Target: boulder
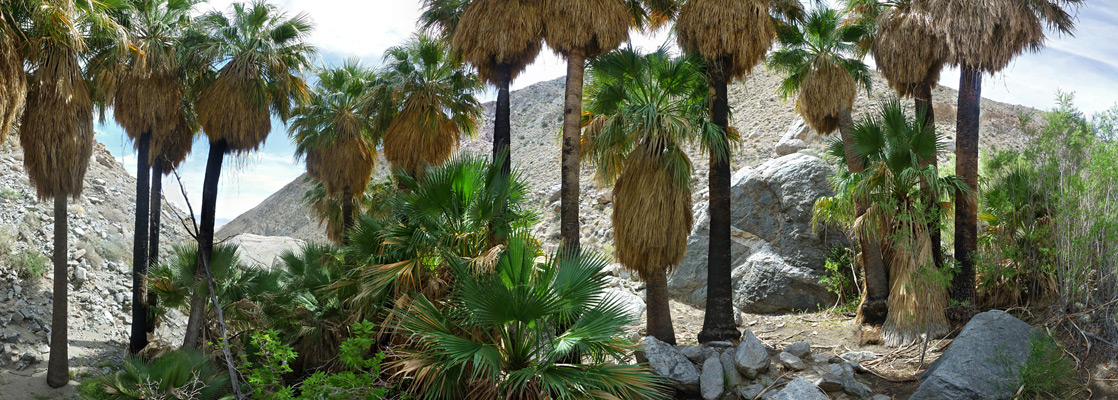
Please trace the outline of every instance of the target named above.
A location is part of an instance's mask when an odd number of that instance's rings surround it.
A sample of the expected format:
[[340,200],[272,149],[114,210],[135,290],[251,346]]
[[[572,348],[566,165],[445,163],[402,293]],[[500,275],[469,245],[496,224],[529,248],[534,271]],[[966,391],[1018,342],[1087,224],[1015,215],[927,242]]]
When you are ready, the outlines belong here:
[[920,375],[921,384],[912,396],[911,400],[930,399],[1005,399],[1013,397],[1017,385],[1019,367],[1028,359],[1032,335],[1039,333],[1035,328],[1003,311],[993,310],[975,315],[966,325],[945,352]]
[[796,139],[788,139],[790,140],[781,139],[777,144],[775,148],[776,155],[781,156],[795,153],[808,148],[808,144],[802,140]]
[[674,347],[651,336],[643,338],[638,356],[638,361],[647,362],[653,373],[666,379],[669,385],[677,389],[687,392],[699,392],[700,372],[690,360]]
[[[811,310],[834,303],[834,297],[819,281],[825,273],[824,262],[832,246],[845,243],[844,235],[836,231],[813,233],[811,223],[812,209],[817,198],[833,194],[828,178],[832,169],[817,157],[802,153],[797,153],[770,160],[755,168],[746,167],[735,173],[731,180],[731,250],[733,302],[740,311],[755,313],[772,313],[796,310]],[[675,299],[699,307],[705,307],[709,219],[705,202],[694,206],[697,216],[684,259],[668,279],[669,294]]]
[[765,372],[769,367],[771,363],[771,359],[769,354],[763,343],[749,330],[744,330],[742,338],[735,352],[734,359],[734,363],[737,370],[748,379],[754,379],[760,374]]
[[727,386],[732,387],[736,387],[742,384],[743,380],[741,374],[738,372],[734,363],[734,356],[731,351],[725,351],[719,356],[719,360],[721,363]]
[[821,390],[805,377],[797,377],[790,382],[782,389],[771,396],[766,396],[765,400],[827,400],[828,398]]
[[635,294],[630,291],[614,287],[612,288],[606,288],[603,292],[604,298],[614,299],[635,318],[640,319],[644,313],[646,308],[646,304],[643,298]]
[[805,341],[801,341],[792,344],[786,347],[783,351],[802,359],[806,357],[810,354],[810,344]]
[[806,367],[805,363],[798,357],[787,352],[782,352],[778,354],[778,359],[783,366],[788,369],[797,371],[804,370]]
[[226,240],[227,243],[236,244],[239,250],[238,255],[243,266],[252,266],[270,268],[278,261],[279,255],[288,250],[298,253],[306,241],[284,236],[264,236],[246,233],[242,233]]
[[704,400],[716,400],[722,397],[726,385],[722,363],[717,355],[713,355],[705,360],[702,365],[702,370],[700,378],[700,391],[701,395]]

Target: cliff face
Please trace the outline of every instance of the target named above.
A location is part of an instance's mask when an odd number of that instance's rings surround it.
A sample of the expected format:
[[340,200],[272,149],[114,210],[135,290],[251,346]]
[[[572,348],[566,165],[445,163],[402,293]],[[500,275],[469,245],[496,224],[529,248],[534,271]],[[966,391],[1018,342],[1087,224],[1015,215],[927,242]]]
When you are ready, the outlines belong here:
[[[559,163],[564,79],[559,78],[532,85],[511,94],[512,134],[512,156],[514,165],[528,182],[532,193],[529,201],[539,207],[541,219],[535,233],[549,245],[556,245],[558,238],[557,195],[560,177]],[[758,165],[776,156],[781,138],[797,124],[793,101],[784,102],[776,95],[780,77],[759,67],[748,79],[734,83],[729,89],[733,125],[742,137],[733,153],[732,170]],[[302,194],[311,186],[298,178],[258,206],[225,225],[217,235],[222,238],[242,233],[292,237],[314,241],[324,241],[322,230],[301,201]],[[582,203],[580,214],[584,246],[610,253],[612,236],[609,220],[611,209],[610,188],[599,188],[593,180],[593,165],[584,164],[581,173]],[[1000,103],[983,99],[981,120],[981,141],[983,148],[1020,148],[1025,141],[1017,127],[1019,113],[1036,111],[1026,107]],[[938,87],[934,92],[937,129],[954,141],[956,90]],[[490,154],[494,103],[485,103],[486,110],[477,136],[463,140],[461,151]],[[871,112],[894,96],[878,75],[871,94],[860,93],[855,104],[855,119]],[[688,151],[694,167],[693,188],[695,204],[705,202],[708,157],[694,148]],[[822,152],[827,140],[811,132],[801,133],[808,151]],[[382,163],[373,179],[388,179]],[[908,107],[912,107],[912,100],[902,100]]]

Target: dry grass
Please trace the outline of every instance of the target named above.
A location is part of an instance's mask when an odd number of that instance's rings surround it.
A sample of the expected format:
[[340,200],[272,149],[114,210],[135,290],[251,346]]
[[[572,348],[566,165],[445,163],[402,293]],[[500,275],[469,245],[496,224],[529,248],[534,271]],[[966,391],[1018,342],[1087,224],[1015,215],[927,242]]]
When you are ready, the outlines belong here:
[[796,110],[813,129],[822,134],[827,134],[838,128],[842,114],[850,112],[857,90],[856,81],[846,70],[826,56],[816,60],[815,65],[804,79],[796,101]]
[[437,107],[426,107],[430,102],[420,98],[410,98],[393,120],[385,133],[383,146],[385,157],[391,164],[407,171],[413,176],[418,176],[426,165],[437,165],[447,160],[458,146],[463,132],[453,120]]
[[27,100],[26,109],[22,116],[20,131],[20,142],[24,151],[24,166],[39,199],[44,200],[62,196],[70,196],[77,200],[81,192],[94,141],[92,102],[77,56],[71,51],[51,47],[40,53],[37,68],[32,75]]
[[643,281],[656,269],[672,269],[681,262],[687,247],[687,240],[692,224],[692,208],[690,187],[678,185],[657,154],[652,154],[647,145],[630,152],[625,168],[613,188],[614,209],[612,217],[617,259],[625,268],[637,272]]
[[740,78],[751,72],[752,68],[763,60],[775,37],[775,29],[769,11],[768,0],[689,0],[681,7],[676,27],[679,45],[687,52],[697,54],[710,62],[720,63],[725,69],[726,75],[729,80]]
[[136,140],[145,133],[153,137],[170,135],[174,131],[182,112],[183,92],[176,77],[169,73],[152,73],[136,69],[130,72],[117,84],[113,96],[114,118],[124,129],[129,138]]
[[871,51],[879,69],[891,87],[902,97],[911,95],[916,86],[923,83],[929,83],[934,87],[938,81],[941,70],[948,56],[948,48],[942,37],[938,35],[930,18],[925,14],[913,11],[910,7],[897,7],[885,11],[878,19],[877,37],[874,39]]
[[217,79],[204,89],[199,95],[196,107],[200,124],[211,142],[226,141],[230,153],[243,153],[257,150],[270,132],[271,124],[269,112],[265,99],[263,84],[257,77],[259,71],[253,71],[253,66],[231,63],[222,68]]
[[967,65],[988,73],[1000,71],[1014,58],[1025,50],[1038,48],[1045,40],[1044,27],[1028,7],[1027,2],[1018,0],[923,0],[912,5],[917,12],[926,13],[934,22],[939,34],[944,38],[949,50],[947,61],[954,65]]
[[543,26],[537,2],[528,0],[473,0],[461,17],[451,42],[452,46],[462,52],[463,59],[475,66],[481,79],[492,84],[500,84],[496,68],[501,65],[511,65],[509,80],[513,80],[534,59],[540,50],[543,31]]
[[352,198],[363,194],[376,161],[375,155],[371,151],[367,143],[358,136],[349,135],[339,138],[330,145],[323,149],[308,149],[306,157],[306,168],[309,176],[323,183],[329,197],[347,194]]
[[24,107],[27,93],[27,84],[23,70],[23,59],[15,48],[15,34],[3,21],[0,15],[0,143],[4,142],[8,134],[14,127],[16,119]]
[[548,45],[557,52],[563,55],[569,54],[574,50],[582,50],[584,56],[589,57],[612,50],[628,39],[628,32],[632,24],[632,17],[625,2],[621,0],[574,0],[570,1],[545,1],[539,6],[544,23],[543,36]]

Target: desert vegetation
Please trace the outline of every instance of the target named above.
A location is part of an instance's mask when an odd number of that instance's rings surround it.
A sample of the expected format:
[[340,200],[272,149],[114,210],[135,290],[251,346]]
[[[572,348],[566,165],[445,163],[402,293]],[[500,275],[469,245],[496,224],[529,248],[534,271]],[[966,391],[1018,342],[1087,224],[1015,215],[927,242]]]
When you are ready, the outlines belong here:
[[[826,261],[824,283],[860,324],[880,327],[885,346],[902,347],[952,335],[979,311],[1014,309],[1055,336],[1035,335],[1015,389],[1021,397],[1072,396],[1086,366],[1118,356],[1118,143],[1118,109],[1088,117],[1076,109],[1072,95],[1059,93],[1053,110],[1019,115],[1018,128],[1028,139],[1024,150],[978,148],[981,77],[1001,71],[1021,53],[1043,49],[1045,32],[1072,33],[1079,0],[1004,1],[850,0],[837,8],[792,0],[584,0],[570,1],[422,0],[421,29],[370,64],[353,57],[335,65],[321,64],[308,38],[315,28],[312,17],[260,0],[202,13],[197,0],[0,0],[0,139],[18,135],[27,175],[40,201],[53,200],[53,265],[37,252],[11,252],[9,233],[0,236],[0,256],[20,265],[20,279],[35,280],[54,268],[48,385],[58,388],[68,383],[67,199],[79,199],[92,149],[94,115],[112,113],[138,151],[128,358],[116,373],[83,381],[80,394],[93,399],[190,398],[656,399],[687,391],[660,374],[622,327],[639,324],[641,316],[607,291],[605,271],[614,260],[643,282],[646,324],[642,335],[675,346],[668,277],[683,260],[695,225],[693,163],[685,149],[698,148],[708,164],[705,305],[699,343],[750,343],[758,338],[741,332],[730,262],[739,233],[732,230],[731,155],[749,142],[734,128],[727,87],[763,67],[782,75],[778,95],[818,134],[839,133],[827,143],[833,194],[815,199],[812,222],[817,231],[837,228],[849,240]],[[273,129],[273,120],[282,121],[315,187],[304,196],[330,240],[283,253],[274,269],[240,267],[238,247],[213,240],[218,189],[225,157],[256,152]],[[548,252],[531,232],[539,217],[520,171],[513,168],[510,86],[546,45],[567,62],[560,137],[559,250]],[[189,215],[194,242],[177,244],[168,262],[159,263],[162,178],[184,162],[196,137],[209,142],[203,187],[197,222]],[[593,167],[597,183],[612,190],[612,260],[581,248],[579,170]],[[931,97],[943,67],[961,68],[954,151],[936,124]],[[489,156],[459,152],[460,141],[482,130],[484,90],[497,89]],[[643,53],[627,43],[631,31],[670,27],[678,44]],[[148,340],[173,311],[189,315],[182,344]],[[877,109],[857,110],[855,98],[872,90],[875,77],[882,76],[896,97]],[[390,174],[377,177],[377,163],[383,156]]]

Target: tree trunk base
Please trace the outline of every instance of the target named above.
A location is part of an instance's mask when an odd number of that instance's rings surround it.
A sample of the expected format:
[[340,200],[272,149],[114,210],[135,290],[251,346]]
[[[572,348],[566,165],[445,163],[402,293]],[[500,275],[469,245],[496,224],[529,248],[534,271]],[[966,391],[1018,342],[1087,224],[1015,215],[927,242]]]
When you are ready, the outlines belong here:
[[888,308],[886,300],[868,300],[864,297],[858,308],[856,320],[857,324],[880,325],[884,323],[888,314]]

